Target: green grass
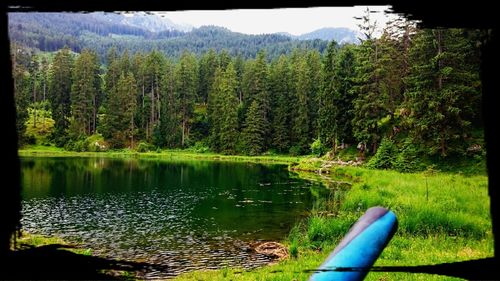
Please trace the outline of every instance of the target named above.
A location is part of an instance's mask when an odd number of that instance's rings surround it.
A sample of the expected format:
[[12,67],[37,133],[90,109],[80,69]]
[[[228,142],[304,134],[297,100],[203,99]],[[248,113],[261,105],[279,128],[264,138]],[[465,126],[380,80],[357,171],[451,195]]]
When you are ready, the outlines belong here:
[[[493,243],[486,175],[466,176],[462,174],[438,173],[401,173],[393,171],[372,170],[363,168],[345,167],[334,169],[336,173],[356,179],[351,189],[343,195],[337,216],[329,216],[317,209],[310,218],[295,227],[285,242],[297,257],[286,260],[277,264],[249,271],[238,269],[225,269],[225,274],[221,271],[202,271],[187,273],[180,276],[175,280],[307,280],[310,274],[303,271],[317,268],[323,261],[352,225],[369,207],[378,206],[388,207],[396,213],[399,223],[398,231],[375,264],[381,266],[424,265],[483,258],[493,256]],[[458,280],[444,276],[420,274],[371,272],[365,280]]]
[[114,151],[102,152],[79,152],[67,151],[62,148],[58,148],[53,146],[33,145],[28,145],[18,150],[19,156],[35,156],[80,157],[101,157],[124,158],[145,158],[152,159],[175,160],[202,160],[225,161],[241,162],[264,163],[285,164],[296,163],[311,156],[268,155],[256,156],[226,155],[214,153],[199,153],[186,150],[163,150],[156,152],[145,152],[141,153],[131,150],[126,149]]
[[16,243],[17,249],[22,249],[28,247],[37,247],[56,244],[62,245],[65,250],[78,254],[90,256],[92,255],[92,249],[79,247],[78,245],[71,244],[59,237],[55,236],[45,236],[37,234],[34,234],[23,231],[21,237],[17,238]]

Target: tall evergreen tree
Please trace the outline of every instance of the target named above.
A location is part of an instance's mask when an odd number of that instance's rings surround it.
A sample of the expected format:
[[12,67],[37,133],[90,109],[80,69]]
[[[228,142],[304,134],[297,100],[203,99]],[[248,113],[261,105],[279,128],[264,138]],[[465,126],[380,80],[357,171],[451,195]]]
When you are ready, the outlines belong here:
[[198,71],[196,58],[193,53],[184,52],[181,57],[179,62],[175,70],[176,84],[176,91],[179,101],[179,105],[181,124],[182,129],[181,133],[181,146],[184,147],[189,137],[190,118],[192,117],[193,112],[193,108],[198,87],[198,82],[197,75]]
[[290,105],[291,77],[290,63],[286,56],[281,55],[275,63],[271,65],[269,76],[270,90],[270,94],[273,102],[272,109],[273,114],[272,123],[272,146],[280,152],[287,153],[290,147],[291,119]]
[[410,51],[410,74],[406,80],[407,88],[405,95],[405,100],[402,110],[406,112],[406,123],[410,130],[411,137],[414,141],[422,144],[427,148],[429,154],[439,153],[443,157],[454,151],[461,151],[467,137],[470,133],[471,120],[480,98],[480,82],[477,70],[477,65],[471,65],[470,61],[474,61],[475,50],[473,44],[463,35],[463,30],[457,29],[421,30],[416,36],[413,46]]
[[335,134],[339,143],[344,145],[344,143],[351,144],[355,141],[351,121],[354,117],[354,106],[353,102],[356,98],[356,92],[353,90],[354,82],[356,75],[355,55],[354,46],[350,45],[346,45],[338,52],[338,58],[336,61],[335,75],[337,82],[337,90],[335,93],[333,101],[334,105],[334,112],[332,113],[335,117]]
[[163,54],[155,50],[146,55],[140,69],[140,75],[142,75],[142,105],[141,109],[142,127],[145,132],[145,139],[151,142],[153,130],[157,125],[161,117],[161,101],[160,101],[162,89],[161,90],[163,74],[165,65],[165,58]]
[[268,137],[270,130],[270,121],[269,117],[270,111],[270,104],[268,90],[268,73],[265,53],[261,50],[258,54],[251,68],[253,76],[247,78],[246,96],[248,96],[251,103],[245,118],[245,127],[242,134],[243,142],[245,145],[245,149],[248,153],[253,155],[263,153],[268,147]]
[[86,135],[90,135],[96,132],[97,122],[97,112],[100,105],[101,89],[101,79],[99,73],[99,65],[97,56],[95,52],[86,49],[76,58],[73,74],[73,83],[71,89],[71,108],[73,119],[72,127],[74,131],[72,133],[77,137]]
[[210,134],[209,138],[212,149],[219,152],[228,153],[235,153],[238,136],[238,107],[237,90],[238,84],[236,79],[237,75],[233,63],[231,62],[224,71],[221,67],[217,68],[212,89],[209,95],[209,100],[208,105],[210,109],[209,121],[210,123]]
[[165,71],[162,84],[161,115],[159,125],[155,128],[154,143],[158,146],[171,148],[180,147],[181,134],[181,128],[179,118],[179,100],[176,96],[176,78],[174,75],[174,66],[168,59],[166,62]]
[[311,144],[312,140],[318,136],[318,125],[317,121],[318,117],[318,111],[319,107],[318,102],[319,97],[318,96],[321,89],[322,74],[321,57],[320,53],[316,50],[312,50],[307,52],[307,65],[309,74],[309,78],[307,82],[308,89],[307,92],[307,104],[308,108],[309,124],[309,131],[308,136]]
[[323,145],[330,148],[334,148],[337,138],[337,129],[338,123],[337,121],[339,117],[336,110],[337,105],[335,101],[335,96],[337,96],[338,90],[338,77],[336,77],[336,69],[337,51],[338,47],[337,42],[333,41],[329,43],[323,63],[323,74],[322,89],[318,96],[318,120],[319,136]]
[[310,95],[310,70],[305,57],[301,57],[297,64],[295,65],[296,69],[296,76],[294,77],[295,85],[295,92],[297,99],[296,109],[297,109],[294,120],[293,127],[293,133],[296,141],[295,145],[299,148],[296,152],[301,154],[307,152],[312,141],[311,134],[310,119],[311,119],[309,103]]
[[210,49],[210,50],[201,56],[199,64],[199,83],[198,96],[197,101],[203,103],[207,103],[208,96],[214,81],[214,77],[217,66],[217,57],[216,53],[214,49]]
[[28,70],[29,63],[31,59],[31,55],[19,45],[14,44],[10,47],[13,51],[11,55],[12,63],[12,73],[14,81],[14,98],[16,109],[16,126],[19,145],[23,145],[25,140],[26,124],[25,124],[29,116],[28,113],[28,109],[30,97],[30,74]]
[[72,78],[73,67],[74,61],[69,49],[66,47],[56,53],[51,67],[49,85],[49,97],[51,106],[52,116],[54,123],[54,130],[52,136],[57,146],[63,146],[67,140],[67,130],[69,126],[69,118],[71,114],[71,100]]
[[136,102],[135,98],[137,94],[137,88],[135,79],[132,73],[128,72],[127,74],[122,73],[116,82],[115,88],[108,97],[107,108],[106,114],[103,122],[106,123],[107,132],[104,136],[113,148],[119,148],[123,147],[128,143],[133,147],[134,119],[134,115],[136,108]]

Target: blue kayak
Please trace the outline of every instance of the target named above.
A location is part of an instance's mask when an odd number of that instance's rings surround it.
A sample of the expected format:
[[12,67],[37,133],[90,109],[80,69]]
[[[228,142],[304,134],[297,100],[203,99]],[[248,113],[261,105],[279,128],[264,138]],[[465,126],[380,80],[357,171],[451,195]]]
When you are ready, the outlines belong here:
[[370,268],[379,256],[394,234],[397,228],[397,218],[393,212],[382,207],[372,207],[354,224],[346,235],[326,260],[310,278],[310,281],[355,280],[363,280]]

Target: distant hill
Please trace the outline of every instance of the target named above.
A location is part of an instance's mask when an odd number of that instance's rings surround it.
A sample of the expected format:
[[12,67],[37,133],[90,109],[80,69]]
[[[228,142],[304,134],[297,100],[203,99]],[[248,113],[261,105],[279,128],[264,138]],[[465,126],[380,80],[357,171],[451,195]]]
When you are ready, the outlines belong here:
[[9,13],[9,36],[11,40],[30,48],[48,52],[57,51],[66,45],[76,52],[80,52],[84,48],[94,49],[104,61],[108,49],[114,46],[120,52],[127,50],[131,53],[140,52],[148,52],[154,49],[159,50],[171,57],[179,57],[185,50],[200,54],[212,49],[219,51],[226,49],[231,56],[240,55],[244,58],[250,58],[255,56],[259,50],[264,49],[270,60],[282,54],[288,54],[295,48],[303,48],[316,49],[321,52],[326,49],[328,42],[323,40],[299,40],[278,34],[251,35],[234,32],[222,27],[212,26],[204,26],[192,29],[188,32],[177,29],[180,28],[189,29],[190,27],[177,25],[165,18],[159,16],[142,13],[131,15],[127,15],[101,12],[84,14],[80,13]]
[[359,43],[358,37],[360,36],[359,32],[353,30],[348,28],[322,28],[308,33],[302,34],[298,36],[290,34],[291,33],[283,32],[279,33],[279,34],[291,37],[291,38],[301,40],[313,40],[317,39],[329,41],[334,40],[340,44],[347,43],[351,43],[355,44]]
[[97,51],[101,58],[105,57],[108,49],[114,46],[120,51],[129,50],[129,52],[146,52],[156,49],[161,51],[170,56],[177,57],[185,50],[198,54],[203,53],[213,48],[217,51],[225,49],[232,55],[240,55],[245,58],[254,57],[259,50],[264,49],[270,59],[283,54],[288,54],[295,48],[303,48],[316,49],[321,52],[325,50],[328,42],[324,40],[301,40],[293,39],[288,36],[277,34],[251,35],[233,32],[225,28],[213,26],[203,26],[187,32],[177,29],[182,27],[160,16],[141,13],[132,16],[110,13],[9,13],[9,36],[11,40],[31,48],[49,52],[56,51],[67,45],[75,52],[79,52],[84,48],[89,48]]
[[155,14],[149,14],[144,12],[140,12],[132,14],[125,14],[107,13],[97,12],[95,13],[91,13],[94,17],[104,19],[102,20],[113,22],[117,24],[122,24],[147,30],[151,32],[161,32],[167,30],[175,30],[179,31],[188,32],[192,30],[192,26],[180,25],[175,23],[169,19]]

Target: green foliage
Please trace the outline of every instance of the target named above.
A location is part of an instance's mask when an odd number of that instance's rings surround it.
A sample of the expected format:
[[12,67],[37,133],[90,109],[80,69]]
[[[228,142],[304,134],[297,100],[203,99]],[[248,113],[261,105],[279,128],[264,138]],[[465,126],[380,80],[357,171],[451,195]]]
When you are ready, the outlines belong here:
[[476,113],[480,111],[480,85],[477,61],[475,59],[474,44],[464,35],[462,30],[456,29],[440,30],[421,30],[416,36],[413,47],[410,51],[411,70],[405,81],[408,86],[405,96],[406,102],[401,106],[409,113],[405,115],[405,124],[408,128],[413,141],[421,144],[428,148],[427,154],[432,155],[439,153],[442,157],[451,153],[464,151],[467,136],[471,133],[471,125]]
[[73,58],[68,47],[56,52],[51,68],[49,84],[49,95],[51,107],[52,117],[54,120],[54,125],[53,138],[57,146],[64,146],[67,139],[66,131],[69,126],[69,117],[71,114],[71,99],[70,95],[72,87]]
[[419,149],[410,141],[406,140],[403,144],[399,152],[393,162],[393,168],[398,171],[403,172],[414,172],[422,170],[422,164],[420,159],[421,153]]
[[371,168],[382,169],[390,169],[394,167],[394,163],[398,154],[397,148],[394,143],[390,139],[384,138],[381,143],[375,155],[371,158],[367,164],[367,166]]
[[132,73],[122,73],[118,78],[114,87],[110,91],[107,101],[107,107],[103,122],[103,126],[106,137],[112,148],[123,148],[128,143],[132,144],[134,129],[134,115],[136,108],[136,102],[135,98],[137,94],[136,81]]
[[99,75],[99,63],[96,53],[90,50],[86,49],[79,55],[75,62],[75,66],[73,72],[71,91],[71,111],[73,123],[71,127],[74,135],[81,136],[85,136],[90,135],[96,132],[97,124],[97,111],[102,101],[101,88],[101,79]]
[[314,141],[310,146],[312,154],[319,156],[323,155],[326,151],[327,150],[323,145],[320,139],[321,138],[318,138],[314,140]]
[[137,152],[148,152],[154,150],[154,146],[148,143],[144,142],[139,142],[139,143],[136,148]]
[[291,257],[295,259],[299,257],[299,249],[298,242],[296,240],[292,240],[292,241],[289,247],[289,252]]

